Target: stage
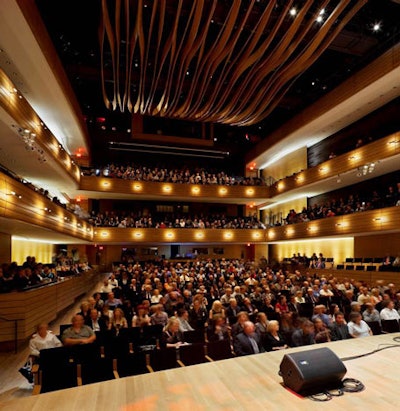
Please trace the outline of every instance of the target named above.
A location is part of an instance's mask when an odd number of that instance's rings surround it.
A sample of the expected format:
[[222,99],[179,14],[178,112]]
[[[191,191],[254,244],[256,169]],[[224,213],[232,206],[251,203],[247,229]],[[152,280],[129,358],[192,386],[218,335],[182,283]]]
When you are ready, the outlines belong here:
[[[400,343],[393,341],[393,337],[400,337],[399,333],[322,344],[220,361],[119,379],[5,402],[0,405],[1,411],[41,411],[45,410],[86,411],[101,411],[128,410],[149,411],[164,410],[173,411],[222,410],[226,411],[247,410],[340,410],[383,410],[387,411],[399,409],[400,391],[400,368],[397,363],[400,353]],[[283,386],[283,380],[278,374],[280,364],[285,354],[324,347],[328,347],[341,359],[367,353],[391,344],[398,346],[382,350],[371,355],[343,362],[347,370],[345,378],[353,378],[362,382],[366,388],[360,393],[346,393],[327,402],[315,402],[290,391]]]

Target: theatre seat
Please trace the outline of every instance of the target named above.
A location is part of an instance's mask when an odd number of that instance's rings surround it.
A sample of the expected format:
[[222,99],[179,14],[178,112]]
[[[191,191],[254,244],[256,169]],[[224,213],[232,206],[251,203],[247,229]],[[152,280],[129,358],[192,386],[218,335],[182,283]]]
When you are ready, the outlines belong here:
[[205,348],[206,354],[206,359],[209,361],[216,361],[231,358],[234,356],[232,350],[231,344],[229,339],[220,340],[216,341],[208,342]]
[[177,359],[179,366],[186,366],[198,364],[206,362],[207,360],[205,356],[204,343],[193,343],[195,344],[184,345],[180,347],[177,351],[178,358]]
[[391,320],[382,320],[381,323],[382,327],[382,331],[385,333],[391,333],[400,332],[400,330],[399,321],[395,319]]
[[67,388],[70,388],[78,386],[77,364],[73,361],[69,347],[56,347],[58,348],[45,349],[40,351],[40,364],[38,372],[39,374],[38,381],[38,385],[34,387],[34,393],[45,393]]
[[367,321],[367,323],[374,335],[378,335],[382,334],[382,330],[381,323],[378,321]]

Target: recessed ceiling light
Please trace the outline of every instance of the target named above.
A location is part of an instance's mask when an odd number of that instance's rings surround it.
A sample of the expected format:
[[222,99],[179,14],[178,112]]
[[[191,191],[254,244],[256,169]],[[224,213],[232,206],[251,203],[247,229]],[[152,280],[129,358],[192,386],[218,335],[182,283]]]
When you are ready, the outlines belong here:
[[289,12],[289,13],[291,16],[295,16],[297,13],[297,12],[296,8],[293,7]]

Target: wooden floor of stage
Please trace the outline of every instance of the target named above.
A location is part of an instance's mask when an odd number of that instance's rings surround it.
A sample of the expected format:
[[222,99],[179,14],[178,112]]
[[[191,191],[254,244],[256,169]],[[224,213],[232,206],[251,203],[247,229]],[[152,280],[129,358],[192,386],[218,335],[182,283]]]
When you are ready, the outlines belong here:
[[[166,410],[170,411],[225,410],[314,410],[320,409],[365,410],[395,410],[399,409],[400,392],[399,388],[400,372],[397,362],[400,352],[400,344],[394,341],[393,337],[400,337],[400,333],[396,333],[298,348],[237,358],[130,377],[8,401],[0,403],[0,410],[5,411],[40,411],[44,410],[93,411],[134,410],[147,411]],[[345,361],[347,372],[344,378],[354,378],[365,384],[365,390],[357,393],[346,393],[340,397],[333,397],[331,401],[321,403],[299,396],[284,387],[282,379],[278,374],[280,364],[284,354],[327,346],[341,358],[364,354],[390,345],[394,346],[361,358]]]

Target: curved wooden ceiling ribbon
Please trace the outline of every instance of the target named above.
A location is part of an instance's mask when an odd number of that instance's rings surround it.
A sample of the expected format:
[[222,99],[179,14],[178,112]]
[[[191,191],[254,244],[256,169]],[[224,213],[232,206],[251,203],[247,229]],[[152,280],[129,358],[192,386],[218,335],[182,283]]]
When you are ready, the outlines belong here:
[[[196,121],[241,125],[255,124],[267,117],[276,106],[299,75],[309,68],[329,46],[350,19],[366,4],[368,0],[323,0],[319,1],[305,0],[295,16],[290,15],[289,11],[295,4],[294,0],[288,0],[283,7],[279,7],[276,0],[261,3],[254,0],[233,0],[228,3],[222,0],[135,0],[102,0],[102,19],[99,29],[99,36],[101,52],[101,84],[104,102],[107,109]],[[323,24],[318,24],[316,19],[323,8],[328,14]]]

